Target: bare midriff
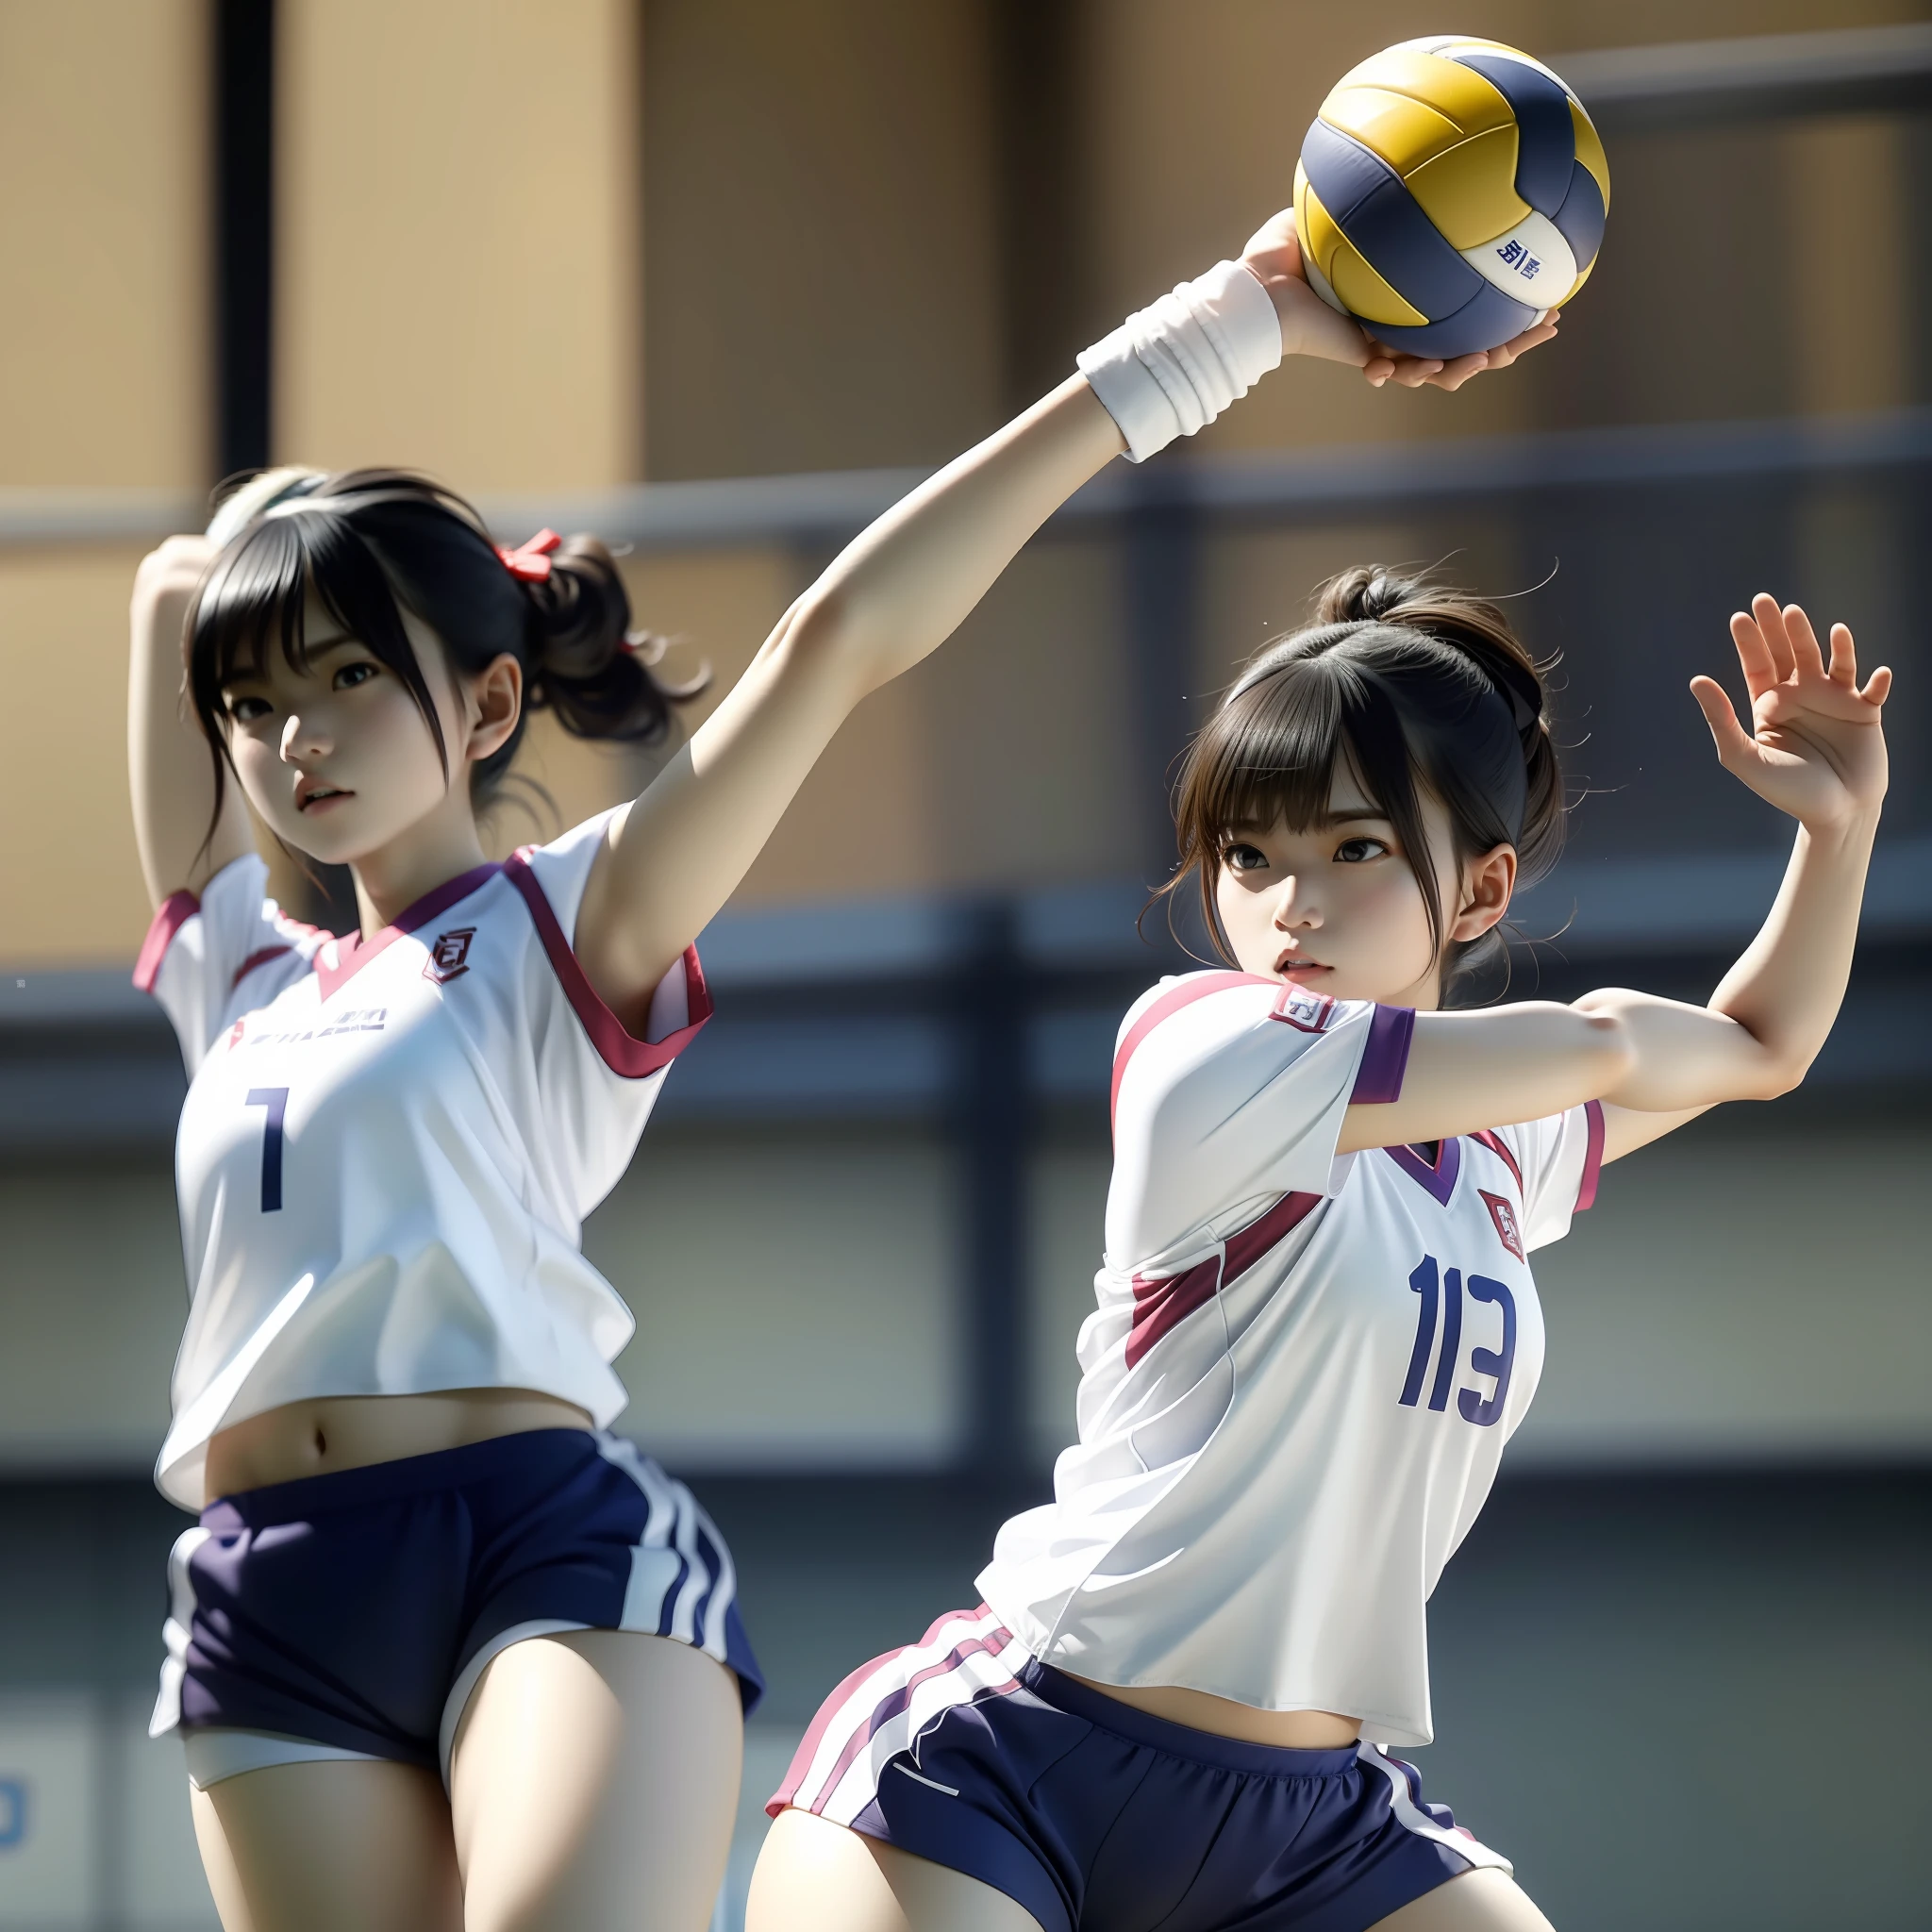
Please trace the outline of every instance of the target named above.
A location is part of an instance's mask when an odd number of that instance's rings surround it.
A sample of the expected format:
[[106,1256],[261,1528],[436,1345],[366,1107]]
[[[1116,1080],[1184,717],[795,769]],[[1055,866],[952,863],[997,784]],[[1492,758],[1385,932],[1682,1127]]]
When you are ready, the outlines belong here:
[[592,1420],[584,1410],[554,1397],[524,1390],[476,1389],[395,1396],[320,1398],[281,1406],[220,1431],[208,1443],[204,1491],[210,1499],[280,1483],[457,1448],[505,1436],[547,1429],[591,1430]]
[[1102,1683],[1069,1673],[1079,1682],[1108,1697],[1165,1721],[1223,1737],[1283,1749],[1318,1750],[1350,1747],[1359,1740],[1361,1721],[1339,1714],[1313,1710],[1276,1711],[1259,1708],[1197,1690],[1176,1687],[1124,1687]]

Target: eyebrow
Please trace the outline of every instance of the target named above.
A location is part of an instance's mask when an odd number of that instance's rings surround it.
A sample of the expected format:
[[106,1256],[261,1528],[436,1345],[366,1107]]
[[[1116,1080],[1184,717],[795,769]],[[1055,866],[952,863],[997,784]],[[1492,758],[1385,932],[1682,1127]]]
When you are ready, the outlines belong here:
[[[1373,823],[1393,824],[1386,812],[1367,809],[1359,811],[1324,812],[1300,829],[1331,829],[1349,824]],[[1272,827],[1274,821],[1243,820],[1230,825],[1229,830],[1235,833],[1264,833]]]

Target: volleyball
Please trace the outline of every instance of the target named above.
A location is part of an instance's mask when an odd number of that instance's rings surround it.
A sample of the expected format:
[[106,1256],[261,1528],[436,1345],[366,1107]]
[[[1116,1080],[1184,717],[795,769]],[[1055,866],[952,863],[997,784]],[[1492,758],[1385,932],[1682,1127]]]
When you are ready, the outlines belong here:
[[1295,176],[1295,210],[1307,277],[1320,295],[1391,347],[1415,356],[1450,358],[1496,347],[1574,297],[1594,266],[1605,225],[1610,188],[1605,150],[1586,109],[1557,74],[1517,49],[1475,38],[1441,36],[1400,42],[1349,71],[1330,92],[1306,137]]

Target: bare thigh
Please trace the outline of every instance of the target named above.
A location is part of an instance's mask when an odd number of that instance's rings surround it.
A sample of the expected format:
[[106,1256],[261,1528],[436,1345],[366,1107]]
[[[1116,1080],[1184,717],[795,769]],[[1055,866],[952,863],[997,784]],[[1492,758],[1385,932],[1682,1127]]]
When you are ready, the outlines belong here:
[[394,1762],[325,1761],[277,1766],[242,1774],[192,1793],[192,1808],[203,1861],[225,1932],[460,1932],[462,1903],[450,1816],[440,1781],[432,1772]]
[[755,1871],[747,1907],[746,1932],[1041,1932],[1038,1921],[1013,1899],[977,1880],[804,1811],[790,1807],[774,1822]]
[[523,1640],[503,1651],[485,1671],[460,1722],[453,1753],[451,1800],[457,1855],[463,1879],[467,1932],[706,1932],[726,1865],[741,1767],[743,1718],[735,1676],[690,1644],[634,1632],[588,1631]]
[[1467,1872],[1379,1921],[1372,1932],[1555,1932],[1550,1922],[1510,1877],[1491,1868]]

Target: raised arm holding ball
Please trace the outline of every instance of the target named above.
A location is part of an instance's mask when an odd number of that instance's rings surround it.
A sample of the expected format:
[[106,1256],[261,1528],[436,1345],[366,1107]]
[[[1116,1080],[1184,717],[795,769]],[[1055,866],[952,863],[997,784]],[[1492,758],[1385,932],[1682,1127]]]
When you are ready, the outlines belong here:
[[[1432,1740],[1424,1607],[1482,1507],[1541,1372],[1545,1334],[1528,1257],[1592,1203],[1600,1168],[1722,1102],[1782,1094],[1805,1076],[1843,998],[1886,775],[1883,668],[1862,679],[1844,626],[1822,648],[1805,613],[1762,595],[1731,626],[1752,712],[1748,728],[1712,678],[1692,684],[1726,769],[1799,822],[1790,865],[1762,929],[1703,1008],[1624,990],[1449,1012],[1459,975],[1495,951],[1514,891],[1547,871],[1563,841],[1563,791],[1541,672],[1494,603],[1364,565],[1325,586],[1311,623],[1260,651],[1188,749],[1176,794],[1179,867],[1165,891],[1192,889],[1227,969],[1162,979],[1123,1019],[1111,1079],[1114,1159],[1094,1308],[1079,1333],[1078,1439],[1057,1461],[1054,1501],[1008,1521],[977,1582],[984,1600],[855,1670],[826,1699],[791,1763],[751,1890],[750,1932],[1550,1932],[1504,1857],[1461,1827],[1395,1751]],[[1088,352],[1080,365],[1136,458],[1193,422],[1200,394],[1241,391],[1267,363],[1252,280],[1224,264]],[[1359,359],[1341,307],[1393,308],[1404,269],[1434,259],[1407,217],[1376,226],[1434,157],[1409,152],[1410,174],[1325,174],[1344,225],[1377,193],[1315,311],[1285,218],[1252,243],[1246,264],[1273,292],[1285,341]],[[1524,140],[1488,150],[1529,194],[1490,193],[1488,241],[1597,175],[1573,154],[1568,98],[1545,70],[1487,43],[1425,43],[1466,52],[1527,102]],[[1421,73],[1402,48],[1377,65],[1365,131],[1456,145],[1391,95],[1394,83],[1436,86],[1501,129],[1495,97]],[[1489,331],[1494,277],[1442,274],[1443,307],[1402,327]],[[1428,366],[1369,356],[1369,378],[1456,383],[1546,335],[1546,320],[1494,352]],[[1413,247],[1372,288],[1365,265],[1391,235]]]

